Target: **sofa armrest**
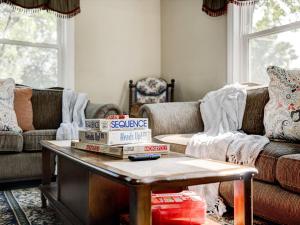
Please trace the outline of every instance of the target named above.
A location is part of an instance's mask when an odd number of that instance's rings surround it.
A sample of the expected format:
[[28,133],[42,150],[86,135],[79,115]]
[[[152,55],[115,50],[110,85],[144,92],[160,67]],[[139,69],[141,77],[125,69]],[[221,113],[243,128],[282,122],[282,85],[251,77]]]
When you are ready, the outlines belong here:
[[203,131],[203,123],[201,117],[199,103],[197,102],[176,102],[172,103],[147,104],[142,106],[139,113],[141,117],[149,118],[149,124],[152,131],[152,136],[167,134],[181,134],[194,133],[198,132]]
[[122,114],[122,111],[117,105],[113,104],[96,104],[89,102],[86,108],[85,113],[87,119],[98,118],[104,118],[110,115],[113,115]]

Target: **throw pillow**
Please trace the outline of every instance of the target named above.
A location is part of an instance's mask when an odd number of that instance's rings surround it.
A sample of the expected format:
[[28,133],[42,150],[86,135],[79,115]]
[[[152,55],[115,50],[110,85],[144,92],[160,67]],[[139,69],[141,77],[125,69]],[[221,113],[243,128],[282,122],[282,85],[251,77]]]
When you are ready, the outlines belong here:
[[9,78],[10,79],[0,80],[0,130],[5,131],[11,131],[20,132],[22,131],[17,122],[16,114],[14,110],[14,92],[15,84],[14,80]]
[[14,91],[15,96],[14,99],[14,108],[16,113],[17,119],[18,124],[24,132],[25,131],[34,130],[33,121],[33,112],[31,100],[32,94],[32,89],[30,88],[16,88]]
[[264,118],[264,123],[266,134],[269,138],[278,139],[285,139],[295,141],[300,139],[300,70],[286,70],[276,66],[272,66],[267,69],[268,74],[270,78],[269,91],[269,95],[270,99],[265,107]]

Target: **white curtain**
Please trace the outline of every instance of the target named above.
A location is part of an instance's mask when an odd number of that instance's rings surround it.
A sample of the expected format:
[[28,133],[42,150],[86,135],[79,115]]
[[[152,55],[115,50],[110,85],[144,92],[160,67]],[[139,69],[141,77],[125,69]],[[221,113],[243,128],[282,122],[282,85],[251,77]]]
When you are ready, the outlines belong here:
[[250,33],[252,28],[252,18],[254,9],[254,5],[249,5],[239,6],[230,3],[228,6],[227,25],[227,80],[228,84],[238,82],[240,83],[247,82],[248,70],[248,46],[249,44],[243,35]]

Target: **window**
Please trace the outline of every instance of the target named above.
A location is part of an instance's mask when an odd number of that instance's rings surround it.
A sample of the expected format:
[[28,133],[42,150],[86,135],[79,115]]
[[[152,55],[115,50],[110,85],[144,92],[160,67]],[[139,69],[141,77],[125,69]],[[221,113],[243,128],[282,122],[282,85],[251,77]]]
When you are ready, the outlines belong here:
[[[271,65],[280,66],[289,69],[295,69],[300,68],[300,0],[259,0],[255,6],[247,6],[243,9],[233,9],[234,6],[231,6],[231,17],[238,16],[239,20],[231,23],[239,23],[239,31],[240,37],[238,37],[240,45],[235,47],[236,50],[242,61],[240,61],[240,66],[237,70],[239,74],[235,74],[231,81],[247,82],[263,84],[268,84],[269,80],[267,75],[266,68]],[[233,62],[230,66],[234,67]]]
[[74,61],[72,63],[72,56],[69,58],[72,53],[72,40],[70,44],[66,41],[72,34],[68,33],[70,30],[68,22],[58,18],[54,15],[43,11],[33,14],[19,13],[13,10],[13,8],[5,4],[0,4],[0,78],[6,78],[11,77],[15,79],[16,83],[27,85],[36,88],[43,88],[61,86],[72,88],[73,84],[72,77]]

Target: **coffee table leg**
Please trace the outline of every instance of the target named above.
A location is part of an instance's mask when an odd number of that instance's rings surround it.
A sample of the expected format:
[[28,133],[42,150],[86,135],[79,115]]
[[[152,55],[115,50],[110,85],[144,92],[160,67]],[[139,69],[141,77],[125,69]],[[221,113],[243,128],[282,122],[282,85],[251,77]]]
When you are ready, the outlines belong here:
[[253,204],[252,193],[252,174],[251,177],[245,177],[244,180],[240,180],[234,181],[234,224],[237,225],[252,225],[253,223]]
[[150,225],[152,224],[151,219],[151,188],[147,186],[133,186],[131,187],[130,188],[130,224],[133,225]]
[[[51,183],[51,164],[50,160],[51,154],[50,150],[46,149],[48,148],[43,148],[42,151],[42,185],[47,185]],[[43,208],[47,207],[47,201],[43,193],[41,193],[41,197],[42,205]]]

